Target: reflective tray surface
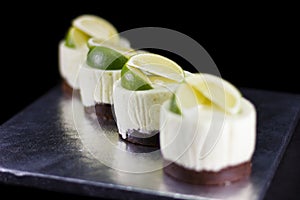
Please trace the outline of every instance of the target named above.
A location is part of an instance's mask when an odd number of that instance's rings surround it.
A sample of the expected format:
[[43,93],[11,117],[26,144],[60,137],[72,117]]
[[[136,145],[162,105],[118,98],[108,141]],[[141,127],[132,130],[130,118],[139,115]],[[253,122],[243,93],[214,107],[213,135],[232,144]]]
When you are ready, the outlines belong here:
[[176,181],[163,173],[163,164],[160,151],[154,148],[129,144],[120,139],[114,127],[101,127],[97,121],[94,115],[86,115],[78,97],[68,97],[62,93],[61,89],[57,86],[0,127],[0,182],[8,184],[21,185],[68,193],[99,197],[123,199],[208,199],[262,199],[270,183],[287,145],[299,120],[300,102],[300,96],[296,95],[248,89],[242,89],[242,93],[256,105],[258,115],[257,140],[255,153],[252,162],[252,173],[250,178],[227,186],[198,186]]

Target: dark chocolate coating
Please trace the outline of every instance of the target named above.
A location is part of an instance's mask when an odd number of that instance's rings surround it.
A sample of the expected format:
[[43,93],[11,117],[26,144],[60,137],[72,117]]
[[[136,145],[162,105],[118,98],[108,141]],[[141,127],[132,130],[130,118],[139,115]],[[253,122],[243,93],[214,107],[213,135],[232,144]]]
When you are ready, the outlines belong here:
[[126,135],[127,136],[125,140],[132,143],[147,146],[156,147],[160,147],[159,136],[159,131],[153,131],[149,136],[148,134],[146,138],[145,135],[144,137],[145,133],[141,133],[139,130],[131,129],[129,130],[127,130]]
[[228,167],[221,170],[217,172],[211,171],[197,171],[185,168],[173,162],[171,162],[167,160],[165,160],[166,167],[164,167],[164,172],[170,176],[181,181],[182,181],[193,184],[206,185],[225,185],[225,184],[237,181],[247,177],[251,174],[251,165],[252,167],[251,161],[246,162],[233,166]]
[[73,89],[64,79],[62,82],[62,86],[61,84],[62,89],[65,94],[72,95],[73,91]]
[[102,103],[98,103],[95,105],[95,109],[98,121],[101,126],[116,126],[116,123],[114,115],[113,105],[109,104]]
[[67,80],[63,80],[61,86],[62,90],[64,93],[65,94],[69,97],[72,97],[74,91],[76,98],[77,96],[80,97],[79,93],[79,89],[74,89],[65,81]]

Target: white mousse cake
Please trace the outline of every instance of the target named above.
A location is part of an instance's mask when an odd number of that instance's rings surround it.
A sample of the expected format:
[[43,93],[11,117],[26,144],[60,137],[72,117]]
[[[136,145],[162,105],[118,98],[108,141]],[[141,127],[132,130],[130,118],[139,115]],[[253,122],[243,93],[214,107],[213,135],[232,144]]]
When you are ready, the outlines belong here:
[[89,113],[96,113],[98,119],[101,124],[109,123],[114,124],[115,122],[113,116],[112,106],[113,102],[112,97],[113,99],[113,84],[120,78],[123,65],[127,62],[128,58],[116,50],[108,47],[102,46],[97,46],[90,49],[86,61],[82,66],[80,70],[79,77],[80,93],[81,99],[86,111]]
[[179,82],[183,80],[184,76],[183,70],[174,62],[162,56],[149,53],[141,53],[131,57],[122,69],[121,80],[115,83],[113,93],[114,109],[116,117],[118,130],[122,138],[130,142],[143,145],[152,146],[159,146],[159,122],[160,110],[162,103],[170,98],[175,90]]
[[129,90],[121,86],[121,82],[120,80],[115,83],[114,88],[114,107],[115,113],[117,120],[117,125],[119,133],[123,139],[128,139],[135,143],[144,143],[150,146],[154,146],[158,145],[157,139],[158,135],[156,135],[159,131],[159,118],[160,108],[163,102],[167,101],[173,95],[174,89],[163,86],[153,84],[153,89],[149,90],[135,91]]
[[89,49],[86,45],[82,45],[82,46],[76,48],[72,48],[67,46],[65,41],[61,41],[59,44],[59,71],[66,84],[72,89],[78,90],[79,88],[78,75],[80,66],[85,60]]
[[198,184],[226,184],[249,176],[251,169],[251,159],[255,148],[256,132],[256,112],[254,107],[249,101],[242,97],[236,88],[229,83],[215,76],[206,74],[189,76],[177,89],[174,97],[170,100],[164,103],[161,110],[160,123],[160,143],[162,154],[166,163],[165,172],[171,176],[186,182]]
[[130,48],[130,42],[124,38],[120,38],[114,26],[104,19],[97,16],[89,15],[83,15],[76,18],[72,21],[72,25],[68,31],[66,38],[59,43],[59,70],[61,75],[64,80],[65,91],[72,92],[73,88],[75,90],[81,89],[79,87],[79,81],[78,77],[80,66],[85,62],[87,54],[89,50],[88,42],[89,38],[95,38],[99,41],[103,41],[122,46]]
[[[66,84],[71,88],[76,90],[80,89],[78,75],[79,77],[79,72],[81,65],[85,66],[85,63],[89,49],[87,45],[85,44],[75,48],[68,47],[65,40],[64,40],[59,43],[59,71]],[[124,38],[121,37],[119,42],[119,46],[122,51],[126,51],[126,50],[130,49],[130,44],[128,40]],[[106,46],[112,46],[108,43],[106,43]],[[93,38],[87,41],[92,41],[95,39]],[[118,45],[113,45],[114,47],[118,47]],[[99,45],[101,44],[96,44]]]
[[121,70],[106,70],[96,69],[91,67],[85,63],[84,63],[80,69],[79,78],[80,91],[82,103],[86,108],[91,107],[92,107],[92,110],[96,104],[113,104],[112,98],[113,86],[114,82],[115,82],[120,79],[121,74]]

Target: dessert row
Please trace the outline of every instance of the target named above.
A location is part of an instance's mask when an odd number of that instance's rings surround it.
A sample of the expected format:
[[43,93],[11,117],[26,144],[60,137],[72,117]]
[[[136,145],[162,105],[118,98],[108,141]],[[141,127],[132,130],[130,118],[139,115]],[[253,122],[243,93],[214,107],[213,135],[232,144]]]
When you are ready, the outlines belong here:
[[183,68],[169,58],[149,52],[133,49],[127,39],[120,37],[115,27],[107,21],[99,17],[90,15],[82,15],[73,20],[65,39],[59,43],[59,70],[64,82],[64,89],[71,94],[74,90],[79,92],[82,103],[87,113],[97,115],[100,125],[112,125],[116,124],[120,137],[129,142],[143,145],[160,147],[164,159],[167,164],[164,171],[171,176],[189,183],[204,184],[226,184],[249,176],[251,169],[251,159],[255,148],[256,126],[256,114],[255,107],[243,97],[238,89],[230,83],[217,76],[201,73],[194,74],[183,70]]

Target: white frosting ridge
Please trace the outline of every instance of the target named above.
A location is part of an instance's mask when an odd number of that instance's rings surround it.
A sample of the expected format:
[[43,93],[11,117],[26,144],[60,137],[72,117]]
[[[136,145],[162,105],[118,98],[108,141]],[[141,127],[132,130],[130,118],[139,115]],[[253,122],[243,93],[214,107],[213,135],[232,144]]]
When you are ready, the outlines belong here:
[[126,131],[130,129],[138,130],[146,135],[151,133],[151,131],[159,130],[159,124],[160,108],[163,102],[167,100],[172,96],[172,92],[176,88],[173,86],[165,87],[157,85],[154,86],[154,89],[148,90],[138,91],[134,91],[128,90],[122,87],[120,79],[114,85],[113,94],[114,108],[117,121],[118,130],[124,139],[126,138]]
[[85,63],[83,63],[81,68],[80,69],[79,78],[79,82],[81,98],[82,102],[85,107],[93,106],[96,104],[94,103],[99,103],[112,104],[113,102],[112,98],[113,86],[114,82],[118,80],[119,79],[121,74],[121,70],[103,70],[90,67]]
[[254,107],[250,102],[243,98],[241,102],[241,111],[235,115],[226,114],[222,111],[214,107],[208,107],[200,106],[190,109],[182,111],[182,115],[177,115],[169,110],[170,102],[168,101],[164,103],[161,110],[160,123],[160,144],[162,153],[164,158],[186,168],[198,171],[204,170],[211,171],[218,171],[227,167],[237,165],[250,160],[253,154],[255,148],[256,128],[256,112]]
[[88,48],[85,46],[81,48],[70,48],[65,45],[65,41],[61,41],[59,44],[59,70],[61,75],[68,84],[74,89],[79,89],[79,86],[78,75],[81,64],[83,63],[86,58],[88,52]]

